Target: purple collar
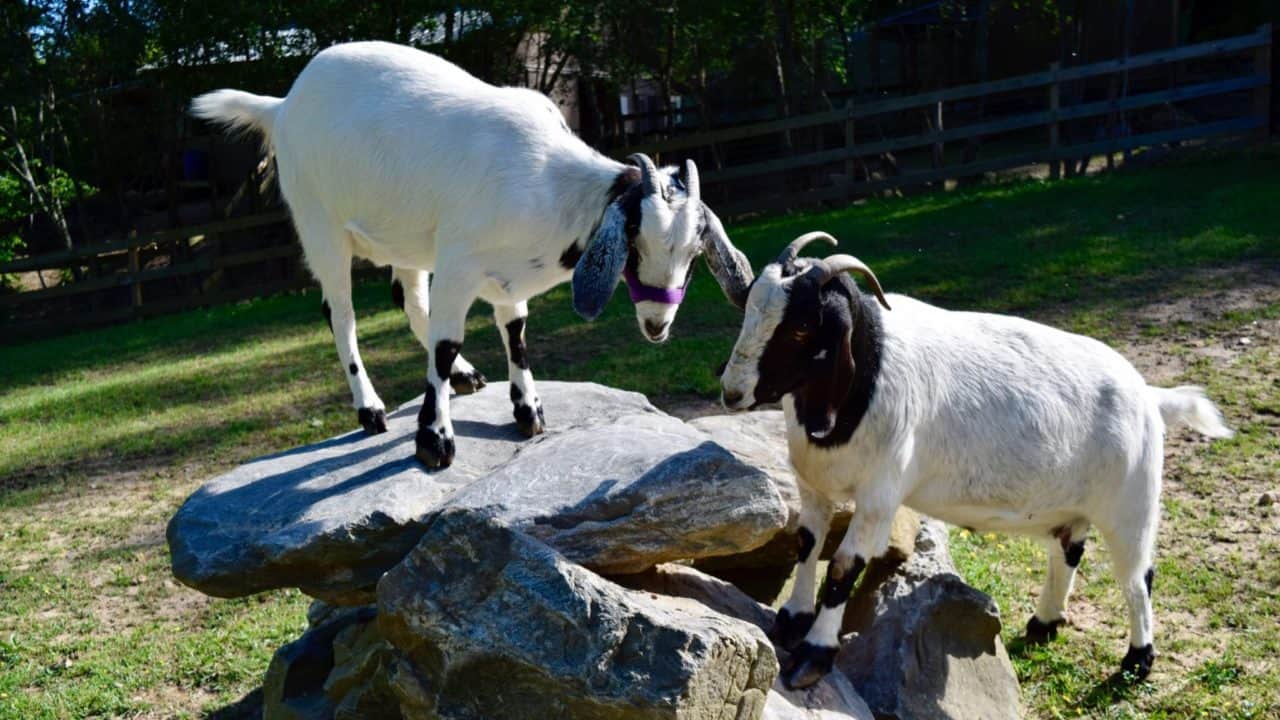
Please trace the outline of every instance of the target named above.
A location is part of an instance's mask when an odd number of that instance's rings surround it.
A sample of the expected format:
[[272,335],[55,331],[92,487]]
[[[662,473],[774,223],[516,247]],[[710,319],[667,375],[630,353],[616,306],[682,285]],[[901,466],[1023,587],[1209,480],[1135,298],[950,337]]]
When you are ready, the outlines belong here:
[[642,283],[634,270],[628,265],[624,270],[623,275],[629,290],[631,300],[635,303],[643,301],[649,301],[667,304],[680,304],[685,297],[685,287],[667,288],[649,286]]

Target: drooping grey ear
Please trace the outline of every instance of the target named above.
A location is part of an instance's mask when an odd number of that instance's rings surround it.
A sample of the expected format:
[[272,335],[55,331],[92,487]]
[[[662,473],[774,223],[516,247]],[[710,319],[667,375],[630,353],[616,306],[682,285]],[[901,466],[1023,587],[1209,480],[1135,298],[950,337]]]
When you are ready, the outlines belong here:
[[610,298],[622,274],[627,257],[627,244],[625,232],[625,214],[616,202],[609,205],[596,232],[586,250],[576,263],[572,281],[572,302],[575,311],[586,320],[594,320],[603,310]]
[[750,286],[755,277],[749,262],[743,253],[732,245],[719,219],[704,203],[702,209],[706,223],[702,238],[705,257],[708,267],[729,300],[740,309],[745,309],[746,302]]

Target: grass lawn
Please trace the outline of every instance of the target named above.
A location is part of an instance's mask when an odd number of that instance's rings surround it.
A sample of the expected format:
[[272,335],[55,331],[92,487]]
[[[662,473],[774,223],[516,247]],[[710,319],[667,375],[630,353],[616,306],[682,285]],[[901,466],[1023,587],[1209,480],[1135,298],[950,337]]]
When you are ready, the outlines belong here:
[[[1155,594],[1158,658],[1151,682],[1131,688],[1107,683],[1127,644],[1122,601],[1100,542],[1089,545],[1071,604],[1072,626],[1047,648],[1024,649],[1017,640],[1039,590],[1044,561],[1038,545],[1024,539],[953,532],[953,552],[968,581],[997,598],[1029,713],[1039,717],[1277,717],[1280,708],[1280,508],[1256,507],[1260,493],[1280,486],[1280,148],[1198,155],[1173,163],[1056,183],[1021,182],[739,224],[729,233],[759,267],[800,231],[827,229],[876,270],[885,287],[950,307],[1019,313],[1099,337],[1122,350],[1153,382],[1205,384],[1239,432],[1235,439],[1210,444],[1182,430],[1172,431],[1167,448],[1166,491]],[[202,481],[251,457],[327,437],[356,427],[345,383],[314,290],[0,349],[0,718],[82,717],[91,715],[194,716],[246,707],[274,649],[301,632],[307,599],[294,591],[238,600],[210,600],[171,581],[162,528],[182,499]],[[715,368],[732,346],[740,320],[705,271],[699,271],[668,343],[654,347],[641,338],[623,291],[595,324],[576,319],[565,286],[534,301],[527,336],[536,377],[593,381],[646,392],[665,408],[703,404],[716,394]],[[357,288],[361,352],[383,399],[392,407],[420,393],[425,357],[382,282]],[[492,378],[504,375],[505,359],[486,307],[476,305],[463,352]]]

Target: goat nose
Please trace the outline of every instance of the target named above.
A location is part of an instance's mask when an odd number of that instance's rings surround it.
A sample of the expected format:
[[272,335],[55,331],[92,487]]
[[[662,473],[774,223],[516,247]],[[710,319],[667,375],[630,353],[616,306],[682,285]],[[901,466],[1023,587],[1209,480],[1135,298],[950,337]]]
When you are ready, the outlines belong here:
[[657,337],[662,335],[666,330],[669,324],[667,321],[648,319],[644,320],[644,326],[647,334],[651,337]]
[[743,397],[742,393],[734,391],[726,390],[723,393],[723,404],[727,407],[733,407],[737,405],[742,401]]

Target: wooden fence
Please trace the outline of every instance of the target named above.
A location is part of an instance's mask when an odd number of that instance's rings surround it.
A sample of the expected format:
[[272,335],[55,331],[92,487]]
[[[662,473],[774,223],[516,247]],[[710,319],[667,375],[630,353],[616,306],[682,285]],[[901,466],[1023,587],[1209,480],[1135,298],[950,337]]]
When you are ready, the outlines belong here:
[[[701,172],[704,194],[717,201],[716,210],[726,217],[816,205],[824,201],[850,199],[888,189],[932,183],[1047,162],[1052,176],[1057,178],[1063,161],[1157,145],[1231,134],[1266,134],[1270,123],[1272,30],[1269,24],[1248,35],[1069,68],[1051,67],[1045,71],[1000,80],[863,103],[853,102],[832,110],[688,135],[616,149],[615,158],[642,151],[661,158],[676,153],[721,159],[735,142],[774,138],[775,156],[760,158],[758,152],[747,162]],[[1248,92],[1252,98],[1237,116],[1144,133],[1118,132],[1104,139],[1070,144],[1063,143],[1063,124],[1105,116],[1122,128],[1124,116],[1132,111],[1214,96]],[[1163,77],[1176,78],[1178,64],[1235,58],[1244,71],[1202,82],[1141,92],[1071,105],[1062,104],[1064,85],[1120,76],[1125,83],[1136,70],[1159,69]],[[980,139],[1043,127],[1045,133],[1030,148],[950,165],[941,163],[945,144]],[[948,105],[973,104],[1016,93],[1040,92],[1040,110],[946,127]],[[931,168],[858,181],[858,165],[868,157],[920,148],[932,150]],[[858,123],[906,111],[927,115],[932,129],[918,134],[859,141]],[[797,152],[782,138],[796,131],[811,131],[821,146],[823,138],[841,137],[840,146]],[[734,190],[717,195],[716,187],[732,186]]]
[[[838,109],[671,138],[613,150],[618,158],[639,150],[668,160],[673,153],[714,159],[701,174],[704,194],[723,217],[841,202],[888,189],[939,182],[1047,162],[1051,177],[1058,177],[1065,162],[1163,144],[1227,135],[1266,135],[1270,124],[1272,31],[1269,24],[1248,35],[1070,68],[1051,67],[1044,72],[863,103],[851,102]],[[311,285],[284,210],[278,210],[197,226],[183,227],[0,264],[0,275],[55,269],[77,273],[80,279],[48,288],[0,295],[0,342],[266,295]],[[1125,127],[1126,112],[1231,94],[1247,96],[1240,113],[1149,132],[1123,132],[1075,143],[1065,142],[1068,125],[1092,118],[1109,118],[1111,127]],[[1127,90],[1132,72],[1162,67],[1167,70],[1167,87],[1118,95],[1114,80],[1107,99],[1064,104],[1064,89],[1098,78],[1121,78]],[[946,144],[1030,131],[1039,133],[1033,141],[1012,147],[991,144],[999,153],[991,157],[968,156],[963,163],[944,164]],[[927,132],[864,141],[868,121],[910,111],[928,117]],[[932,158],[928,168],[874,177],[867,169],[868,158],[921,148]],[[1040,101],[1019,106],[1042,109],[998,116],[979,111],[974,122],[947,128],[947,117],[975,117],[963,104],[980,107],[1012,93],[1033,94]],[[1183,71],[1196,82],[1177,84],[1180,63],[1230,61],[1227,72],[1208,80]],[[734,143],[764,144],[767,153],[738,153]],[[809,133],[809,147],[793,141],[793,133]],[[726,154],[747,159],[739,164],[724,164]]]

